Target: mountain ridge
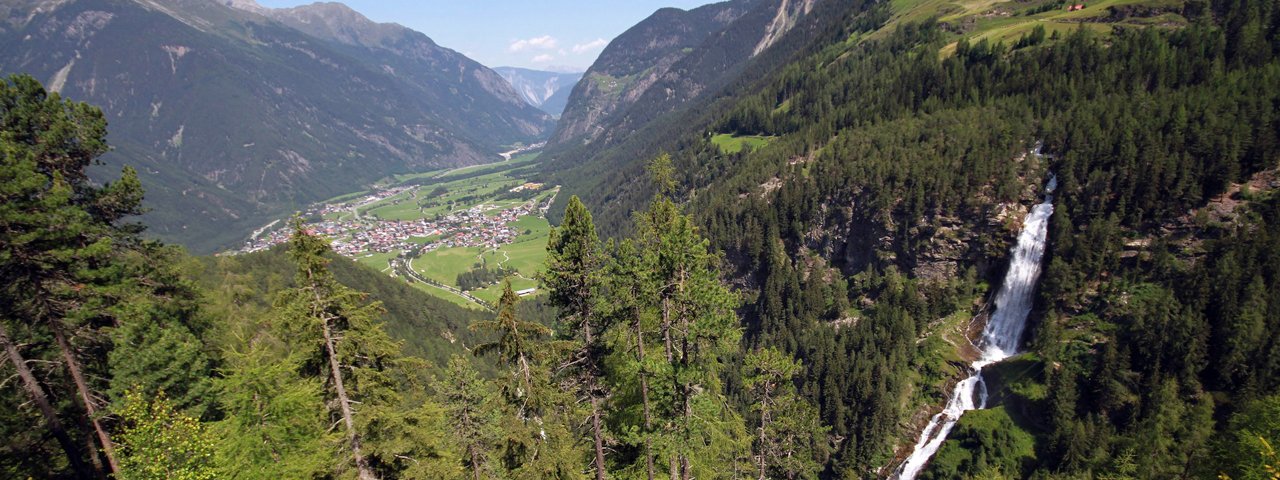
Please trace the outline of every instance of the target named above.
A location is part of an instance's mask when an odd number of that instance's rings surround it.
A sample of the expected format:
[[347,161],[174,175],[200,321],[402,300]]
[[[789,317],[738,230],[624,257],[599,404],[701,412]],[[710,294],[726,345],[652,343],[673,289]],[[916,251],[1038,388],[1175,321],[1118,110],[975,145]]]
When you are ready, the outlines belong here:
[[734,0],[701,6],[687,11],[674,8],[664,8],[658,10],[611,41],[571,92],[565,111],[548,142],[549,147],[592,141],[604,132],[606,123],[633,104],[671,68],[714,34],[735,21],[759,0]]

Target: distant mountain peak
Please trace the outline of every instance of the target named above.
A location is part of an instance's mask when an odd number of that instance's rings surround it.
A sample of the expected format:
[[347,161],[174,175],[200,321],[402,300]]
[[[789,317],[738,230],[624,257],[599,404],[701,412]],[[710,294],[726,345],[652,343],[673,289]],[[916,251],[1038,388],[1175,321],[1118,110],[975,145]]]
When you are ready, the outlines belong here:
[[223,0],[224,5],[232,8],[251,12],[264,15],[268,13],[270,9],[262,6],[254,0]]
[[552,115],[559,116],[567,103],[569,95],[573,88],[582,77],[583,72],[564,72],[536,70],[517,67],[496,67],[492,69],[505,79],[517,93],[528,103]]

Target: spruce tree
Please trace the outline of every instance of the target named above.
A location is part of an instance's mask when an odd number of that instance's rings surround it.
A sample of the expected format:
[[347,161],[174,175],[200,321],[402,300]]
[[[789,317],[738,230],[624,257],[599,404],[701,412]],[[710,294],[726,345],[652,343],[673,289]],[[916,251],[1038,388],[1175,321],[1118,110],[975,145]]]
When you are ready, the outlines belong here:
[[471,329],[498,335],[493,341],[478,345],[471,351],[478,356],[494,355],[507,376],[500,384],[503,398],[511,410],[506,422],[507,435],[504,461],[513,478],[581,478],[582,459],[576,436],[571,433],[573,420],[580,415],[576,402],[552,381],[548,361],[568,349],[564,343],[550,341],[551,329],[539,323],[522,320],[517,313],[518,296],[511,290],[510,283],[506,281],[498,307],[498,314],[494,320],[473,323]]
[[517,406],[517,415],[523,420],[535,415],[543,399],[539,395],[543,386],[539,384],[538,371],[546,352],[542,342],[553,332],[544,325],[519,319],[516,312],[516,304],[519,300],[508,282],[504,282],[504,289],[499,301],[497,317],[493,320],[475,322],[469,328],[474,331],[492,333],[498,335],[495,340],[477,345],[471,350],[475,356],[495,355],[499,364],[508,371],[510,377],[502,387],[504,394],[511,403]]

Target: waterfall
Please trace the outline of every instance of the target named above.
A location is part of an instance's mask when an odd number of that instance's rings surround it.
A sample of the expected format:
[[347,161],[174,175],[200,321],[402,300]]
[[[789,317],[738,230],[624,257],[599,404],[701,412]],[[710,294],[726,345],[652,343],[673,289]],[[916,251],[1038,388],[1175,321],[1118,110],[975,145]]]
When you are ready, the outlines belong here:
[[[1045,188],[1046,193],[1043,202],[1035,206],[1027,216],[1017,244],[1013,249],[1008,271],[995,300],[995,310],[976,345],[981,349],[981,357],[971,364],[972,374],[957,384],[943,411],[934,416],[923,431],[911,454],[900,467],[895,476],[898,480],[913,480],[940,447],[963,413],[970,410],[985,408],[988,395],[982,373],[984,367],[1001,361],[1017,353],[1019,341],[1025,329],[1027,317],[1033,305],[1035,289],[1041,270],[1041,259],[1044,253],[1049,219],[1053,212],[1052,193],[1057,186],[1056,178],[1051,176]],[[1038,145],[1033,154],[1039,155]]]

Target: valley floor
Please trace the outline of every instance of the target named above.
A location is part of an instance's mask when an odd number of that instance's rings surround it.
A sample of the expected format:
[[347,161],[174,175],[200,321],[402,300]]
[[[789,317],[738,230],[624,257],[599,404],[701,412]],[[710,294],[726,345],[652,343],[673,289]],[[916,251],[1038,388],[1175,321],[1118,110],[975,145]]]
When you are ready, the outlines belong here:
[[[433,295],[467,307],[488,309],[501,294],[501,277],[506,277],[514,289],[526,295],[537,293],[537,273],[545,257],[550,225],[544,216],[560,188],[527,181],[523,177],[538,155],[514,151],[504,154],[504,162],[443,171],[394,176],[367,191],[357,192],[313,205],[301,214],[308,228],[330,239],[335,251],[392,276],[399,277]],[[235,254],[268,249],[287,241],[292,231],[285,223],[277,220],[259,230]],[[459,285],[460,275],[489,271],[500,272],[486,277],[482,285]]]

